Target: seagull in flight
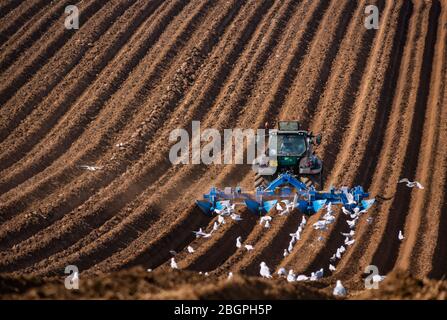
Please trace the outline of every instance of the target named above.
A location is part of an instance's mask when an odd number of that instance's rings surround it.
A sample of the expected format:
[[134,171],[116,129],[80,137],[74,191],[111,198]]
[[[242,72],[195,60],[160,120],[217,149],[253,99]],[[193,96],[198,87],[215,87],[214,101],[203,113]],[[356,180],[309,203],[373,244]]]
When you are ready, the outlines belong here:
[[207,238],[211,237],[212,233],[207,233],[203,232],[202,228],[200,228],[199,231],[193,231],[193,232],[196,236],[196,238],[203,237],[203,238]]
[[81,165],[78,167],[85,169],[89,171],[95,171],[100,170],[104,167],[100,166],[95,166],[85,165]]
[[406,178],[402,178],[398,183],[406,183],[406,186],[410,188],[417,187],[419,189],[424,189],[423,185],[417,181],[411,182],[413,181],[408,181],[410,180]]

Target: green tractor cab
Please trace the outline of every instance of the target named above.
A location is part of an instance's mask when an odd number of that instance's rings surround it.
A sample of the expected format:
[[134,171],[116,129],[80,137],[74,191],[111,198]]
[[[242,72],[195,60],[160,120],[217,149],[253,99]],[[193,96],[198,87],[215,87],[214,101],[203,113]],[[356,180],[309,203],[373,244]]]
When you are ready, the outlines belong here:
[[288,173],[294,175],[307,185],[313,185],[319,188],[322,188],[323,163],[314,153],[313,147],[321,143],[322,135],[315,136],[310,132],[301,129],[298,121],[280,121],[278,125],[278,129],[271,130],[269,134],[268,149],[268,163],[263,163],[259,161],[260,164],[274,169],[267,174],[262,170],[258,170],[255,179],[255,187],[260,187],[265,186],[278,177],[281,173]]

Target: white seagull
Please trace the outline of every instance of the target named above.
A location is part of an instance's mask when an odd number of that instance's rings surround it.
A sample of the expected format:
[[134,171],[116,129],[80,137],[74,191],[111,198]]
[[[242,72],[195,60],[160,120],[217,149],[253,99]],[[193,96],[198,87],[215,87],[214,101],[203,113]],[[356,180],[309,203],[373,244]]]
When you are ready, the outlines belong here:
[[284,257],[288,256],[288,254],[289,254],[287,249],[284,249],[283,256]]
[[175,260],[173,256],[171,259],[170,265],[172,269],[178,269],[177,262],[176,264]]
[[280,268],[277,272],[278,275],[281,276],[286,276],[287,274],[287,273],[286,269],[282,267],[283,268]]
[[404,238],[402,231],[400,229],[398,236],[398,238],[401,242]]
[[192,246],[188,246],[187,249],[188,253],[194,253],[195,251],[193,247]]
[[272,277],[270,273],[270,271],[268,267],[265,262],[261,262],[260,265],[260,275],[265,278],[270,278]]
[[335,266],[331,265],[333,264],[329,264],[329,270],[333,272],[333,271],[337,271],[336,270]]
[[290,282],[294,282],[296,279],[296,277],[294,273],[293,274],[293,270],[289,270],[289,272],[287,276],[287,281]]
[[236,221],[240,221],[243,220],[240,215],[233,213],[232,212],[231,217],[232,219]]
[[100,170],[104,167],[100,166],[95,166],[85,165],[81,165],[78,167],[85,169],[89,171],[95,171]]
[[310,278],[305,275],[299,275],[296,277],[296,281],[306,281]]
[[333,291],[333,295],[335,296],[339,296],[341,297],[346,296],[347,293],[345,288],[343,286],[340,280],[337,280],[336,285]]
[[202,237],[204,238],[208,238],[213,234],[211,233],[207,233],[203,232],[202,228],[200,228],[199,231],[193,231],[193,232],[196,236],[196,238]]
[[406,183],[406,186],[410,188],[417,187],[419,189],[424,189],[424,188],[421,183],[417,182],[419,181],[413,181],[415,182],[410,181],[406,178],[402,179],[397,183]]
[[241,243],[241,236],[239,236],[238,238],[237,236],[236,242],[236,246],[237,248],[241,248],[242,244]]
[[253,250],[255,248],[251,245],[245,245],[246,250],[249,251]]
[[220,224],[225,224],[225,220],[224,216],[220,215],[218,215],[218,221],[216,221]]
[[345,215],[349,215],[352,213],[348,210],[343,206],[342,207],[342,211]]

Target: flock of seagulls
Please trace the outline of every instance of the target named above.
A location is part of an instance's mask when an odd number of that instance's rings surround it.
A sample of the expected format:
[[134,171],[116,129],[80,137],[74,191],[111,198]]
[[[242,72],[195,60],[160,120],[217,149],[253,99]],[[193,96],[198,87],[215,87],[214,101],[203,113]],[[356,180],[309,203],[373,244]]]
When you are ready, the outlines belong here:
[[[343,206],[342,211],[346,218],[346,223],[348,228],[348,232],[340,232],[344,238],[344,242],[329,259],[328,270],[333,273],[336,271],[336,261],[341,259],[348,247],[352,246],[355,242],[355,230],[361,216],[367,212],[356,207],[350,210]],[[206,232],[201,228],[197,231],[192,231],[197,238],[209,238],[221,225],[225,224],[225,217],[228,217],[235,221],[241,221],[242,217],[235,213],[235,205],[229,203],[223,203],[221,210],[215,210],[218,216],[210,232]],[[288,282],[303,281],[316,281],[324,277],[324,268],[321,268],[308,276],[303,274],[295,274],[293,269],[287,271],[283,266],[275,273],[280,277],[285,278]],[[335,222],[336,218],[331,203],[326,205],[326,212],[313,226],[314,230],[326,231],[331,224]],[[307,222],[303,214],[302,220],[296,231],[290,234],[291,239],[288,246],[283,252],[283,256],[286,257],[291,253],[296,242],[301,239],[301,235]],[[284,200],[277,203],[276,208],[279,215],[288,215],[296,207],[297,201],[297,195],[292,201]],[[333,290],[333,295],[339,297],[343,297],[347,295],[347,290],[338,279]],[[261,277],[271,279],[272,275],[267,265],[264,261],[260,263],[260,269],[259,273]],[[249,244],[243,244],[242,237],[238,236],[236,239],[236,248],[239,249],[243,248],[248,251],[254,250],[254,246]],[[405,183],[408,187],[421,189],[425,188],[417,181],[412,182],[407,179],[402,179],[398,183]],[[267,215],[260,218],[259,224],[264,226],[264,228],[269,228],[273,217]],[[355,205],[356,201],[351,193],[345,191],[346,196],[349,205]],[[374,282],[379,282],[384,280],[385,276],[376,275],[372,278]],[[178,266],[173,256],[170,262],[171,269],[178,269]],[[190,244],[187,248],[187,252],[191,254],[195,252],[194,248]],[[401,241],[405,238],[401,229],[397,237]],[[373,221],[373,217],[369,217],[365,220],[370,225]],[[85,169],[95,171],[96,167],[85,166]],[[233,279],[233,272],[228,272],[228,279]],[[317,240],[323,241],[324,237],[320,235]]]

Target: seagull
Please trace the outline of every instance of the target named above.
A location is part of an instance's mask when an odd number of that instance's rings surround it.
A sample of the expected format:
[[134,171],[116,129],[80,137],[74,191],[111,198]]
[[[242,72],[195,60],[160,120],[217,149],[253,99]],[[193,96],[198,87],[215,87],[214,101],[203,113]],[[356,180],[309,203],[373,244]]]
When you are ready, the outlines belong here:
[[287,274],[286,269],[284,268],[280,268],[277,272],[278,275],[281,276],[286,276]]
[[289,256],[288,255],[289,253],[287,249],[284,249],[283,257]]
[[233,213],[232,212],[231,217],[232,219],[236,221],[240,221],[243,220],[240,216],[240,215]]
[[382,276],[377,274],[375,275],[374,275],[372,279],[373,281],[374,282],[378,282],[376,283],[383,281],[386,277],[387,276]]
[[210,237],[212,233],[207,233],[203,232],[202,228],[200,228],[199,231],[193,231],[193,232],[196,236],[196,238],[202,237],[204,238],[208,238]]
[[280,204],[279,201],[276,205],[276,209],[279,213],[280,212],[284,210]]
[[360,210],[360,208],[359,207],[355,207],[353,210],[355,215],[357,216],[361,216],[362,214],[367,213],[367,210],[366,209]]
[[398,238],[401,242],[404,238],[402,231],[400,229],[398,236]]
[[372,224],[373,220],[375,220],[371,217],[368,217],[366,220],[368,224]]
[[317,222],[313,224],[315,230],[323,230],[323,231],[327,230],[327,226],[328,224],[326,220],[321,220],[317,221]]
[[329,264],[329,270],[333,272],[337,270],[336,269],[332,264]]
[[178,269],[177,263],[175,261],[174,256],[173,258],[172,256],[170,265],[172,269]]
[[218,218],[218,223],[221,224],[225,224],[225,218],[221,215],[219,215]]
[[288,252],[291,252],[293,249],[294,242],[293,239],[289,242],[288,250],[287,248]]
[[304,275],[299,275],[296,277],[296,281],[305,281],[309,279],[310,278]]
[[337,259],[341,259],[341,253],[339,247],[336,252],[335,256]]
[[287,281],[290,282],[294,282],[296,279],[296,277],[294,273],[293,274],[293,270],[289,270],[289,272],[287,276]]
[[330,224],[334,222],[335,221],[335,217],[329,213],[326,213],[323,217],[324,220],[327,221],[328,224]]
[[338,249],[340,249],[340,253],[344,253],[346,250],[346,249],[343,245]]
[[255,248],[251,245],[245,245],[246,250],[249,251],[253,250]]
[[358,219],[359,218],[356,218],[352,220],[348,220],[346,221],[350,228],[353,229],[354,229],[357,223]]
[[345,245],[350,246],[354,244],[355,240],[356,239],[353,239],[349,240],[349,238],[345,238]]
[[272,277],[270,273],[270,271],[268,267],[265,263],[266,262],[261,262],[260,265],[260,275],[265,278],[270,278]]
[[207,276],[210,274],[207,272],[205,272],[204,275]]
[[171,255],[175,256],[177,253],[176,251],[172,250],[169,251]]
[[272,220],[272,217],[270,216],[264,216],[260,218],[260,224],[265,223],[263,222],[267,223]]
[[192,246],[188,246],[187,249],[188,253],[194,253],[195,251],[193,247]]
[[81,165],[78,167],[85,169],[89,171],[95,171],[100,170],[104,167],[100,166],[95,166],[85,165]]
[[345,288],[343,286],[340,280],[337,280],[336,285],[333,291],[333,295],[336,296],[346,296],[347,293]]
[[219,227],[219,224],[216,222],[214,222],[213,227],[213,231],[217,231]]
[[321,279],[323,277],[324,273],[324,271],[322,267],[321,269],[315,272],[312,272],[311,275],[310,279],[311,281],[315,281]]
[[343,236],[348,237],[353,237],[355,235],[355,231],[353,230],[352,230],[348,233],[341,233]]
[[424,189],[424,188],[421,183],[420,183],[417,181],[412,182],[410,181],[406,178],[402,179],[397,183],[406,183],[406,186],[410,188],[417,187],[419,189]]
[[335,253],[334,255],[331,256],[330,260],[331,262],[335,262],[337,258]]
[[227,280],[228,279],[229,280],[233,277],[233,273],[231,272],[229,272]]
[[265,225],[263,226],[266,228],[270,228],[270,224],[269,221],[266,221]]
[[299,230],[298,229],[295,233],[291,233],[289,234],[292,238],[296,240],[300,240],[301,238],[301,234],[300,236],[301,231]]
[[152,272],[152,270],[153,269],[149,268],[148,267],[147,272]]
[[303,214],[302,219],[300,226],[304,227],[306,225],[307,221],[304,215]]
[[236,247],[239,248],[241,247],[241,241],[240,243],[241,239],[241,236],[239,236],[236,240]]

